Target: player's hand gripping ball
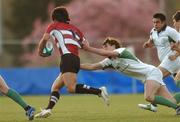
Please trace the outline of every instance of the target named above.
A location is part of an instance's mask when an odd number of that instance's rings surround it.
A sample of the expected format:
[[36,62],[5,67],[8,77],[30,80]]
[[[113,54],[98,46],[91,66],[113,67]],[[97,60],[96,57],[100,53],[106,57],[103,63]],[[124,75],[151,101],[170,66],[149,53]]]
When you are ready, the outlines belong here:
[[46,43],[45,49],[44,47],[43,52],[43,53],[45,57],[48,56],[52,55],[54,48],[53,47],[53,43],[49,41]]

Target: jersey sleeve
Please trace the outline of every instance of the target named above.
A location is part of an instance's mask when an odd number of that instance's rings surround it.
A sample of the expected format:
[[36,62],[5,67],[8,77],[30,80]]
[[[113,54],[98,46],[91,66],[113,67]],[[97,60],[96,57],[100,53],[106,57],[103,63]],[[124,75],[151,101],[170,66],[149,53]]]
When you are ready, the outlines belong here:
[[56,25],[52,23],[50,24],[49,24],[46,30],[46,33],[50,34],[54,41],[55,39],[57,42],[57,46],[60,47],[65,47],[64,40],[64,38],[61,32],[57,30],[56,29]]
[[103,68],[103,69],[112,65],[111,60],[109,58],[105,58],[105,59],[99,62]]
[[119,49],[115,49],[114,52],[117,52],[119,55],[119,57],[126,48],[117,48]]
[[85,38],[83,33],[78,29],[77,28],[78,35],[80,39],[79,40],[80,45],[82,45],[82,42],[86,40],[86,38]]
[[180,42],[180,34],[173,28],[169,27],[167,31],[168,33],[168,37],[170,37],[173,41],[178,42]]

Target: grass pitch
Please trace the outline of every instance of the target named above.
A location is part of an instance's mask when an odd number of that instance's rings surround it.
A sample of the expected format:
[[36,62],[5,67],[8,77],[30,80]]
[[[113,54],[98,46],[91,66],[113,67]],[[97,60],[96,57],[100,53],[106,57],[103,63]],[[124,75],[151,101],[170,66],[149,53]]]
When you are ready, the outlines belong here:
[[[33,122],[179,122],[180,120],[180,116],[175,116],[175,110],[166,107],[160,106],[158,108],[158,112],[155,113],[148,111],[143,110],[137,107],[138,102],[139,103],[145,103],[144,98],[143,100],[143,95],[111,95],[110,97],[111,103],[109,107],[106,106],[101,99],[95,96],[91,95],[85,96],[87,95],[82,95],[78,96],[62,96],[61,98],[55,107],[53,111],[53,115],[48,118],[44,119],[34,119]],[[13,101],[6,97],[0,97],[0,122],[24,122],[28,121],[26,117],[25,118],[25,113],[23,109],[22,109],[18,106]],[[39,108],[41,107],[45,107],[46,106],[48,102],[49,96],[24,96],[23,98],[30,104],[34,106],[36,108],[36,112],[39,112]]]

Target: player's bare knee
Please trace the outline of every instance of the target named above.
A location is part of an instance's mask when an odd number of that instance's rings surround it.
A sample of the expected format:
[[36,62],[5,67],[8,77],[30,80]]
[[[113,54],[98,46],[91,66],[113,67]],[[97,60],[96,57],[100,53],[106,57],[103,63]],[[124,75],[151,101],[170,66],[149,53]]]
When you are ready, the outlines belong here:
[[51,91],[59,91],[59,87],[55,85],[54,84],[51,88]]
[[7,88],[3,86],[0,85],[0,92],[4,95],[6,95],[9,89],[10,88]]
[[1,86],[0,87],[0,91],[2,94],[6,94],[5,93]]
[[68,86],[67,89],[69,93],[75,93],[75,89],[74,86]]
[[178,101],[173,97],[171,101],[175,104],[178,104]]
[[7,93],[9,89],[9,88],[3,80],[1,76],[0,79],[0,92],[3,94],[7,94]]

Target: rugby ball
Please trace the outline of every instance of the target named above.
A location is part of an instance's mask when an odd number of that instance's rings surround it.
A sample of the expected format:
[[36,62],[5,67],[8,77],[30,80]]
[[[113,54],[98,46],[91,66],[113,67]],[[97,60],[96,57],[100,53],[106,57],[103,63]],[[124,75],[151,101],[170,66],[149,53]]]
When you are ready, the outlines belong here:
[[43,53],[47,55],[48,56],[52,55],[54,48],[53,47],[53,43],[50,41],[49,40],[46,44],[45,48],[43,49]]

